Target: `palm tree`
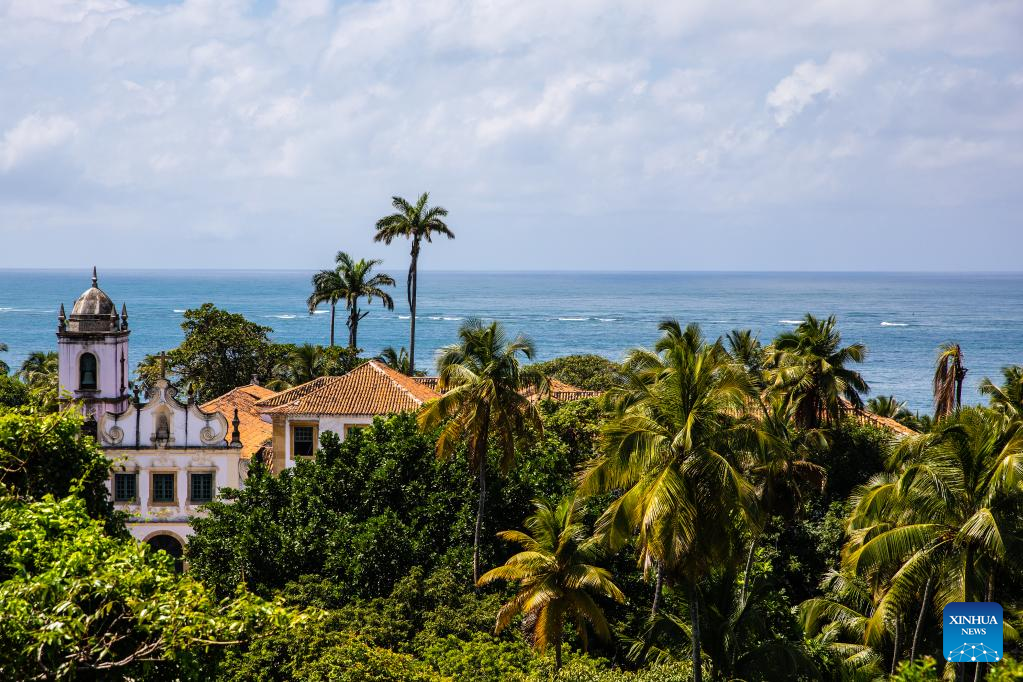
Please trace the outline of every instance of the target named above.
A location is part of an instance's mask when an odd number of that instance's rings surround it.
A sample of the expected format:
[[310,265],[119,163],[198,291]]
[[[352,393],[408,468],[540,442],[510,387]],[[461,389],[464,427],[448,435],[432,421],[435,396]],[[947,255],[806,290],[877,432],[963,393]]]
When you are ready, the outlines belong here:
[[396,238],[407,238],[412,242],[410,263],[407,280],[407,293],[410,310],[410,329],[409,360],[410,374],[415,368],[415,328],[416,322],[418,261],[422,240],[431,242],[434,235],[443,235],[453,240],[454,235],[443,220],[448,213],[446,209],[439,207],[427,207],[428,193],[423,193],[414,206],[399,196],[392,197],[392,205],[398,211],[377,221],[375,241],[382,241],[389,245]]
[[521,393],[525,383],[519,358],[533,359],[535,346],[522,334],[510,340],[499,322],[485,323],[472,317],[463,324],[458,333],[460,341],[438,350],[439,389],[443,395],[425,405],[419,416],[421,428],[431,429],[445,422],[436,445],[438,457],[449,460],[464,443],[470,472],[476,476],[480,488],[473,550],[473,580],[479,580],[479,550],[486,496],[486,462],[491,439],[500,449],[499,469],[505,474],[514,462],[516,440],[529,434],[530,430],[542,435],[543,427],[538,407]]
[[866,405],[867,409],[874,414],[901,422],[913,419],[913,415],[908,409],[905,402],[897,400],[894,395],[887,395],[885,396],[877,396],[869,399]]
[[583,494],[624,491],[599,518],[597,532],[615,549],[635,536],[641,566],[656,573],[652,615],[656,615],[663,581],[681,583],[688,591],[695,682],[701,682],[699,583],[712,566],[730,559],[737,544],[736,513],[754,505],[754,490],[727,449],[729,439],[736,434],[738,416],[746,406],[753,390],[744,371],[731,360],[720,341],[705,344],[698,325],[690,324],[684,331],[674,319],[659,325],[663,335],[652,351],[637,348],[629,353],[624,366],[627,384],[609,391],[605,398],[616,414],[602,429],[605,452],[580,477],[580,490]]
[[988,378],[983,378],[979,389],[981,393],[988,396],[992,407],[1005,415],[1010,419],[1018,420],[1023,418],[1023,366],[1015,365],[1002,368],[1003,380],[1002,386],[997,386]]
[[876,605],[876,596],[864,582],[851,575],[831,570],[823,581],[824,595],[806,600],[797,607],[800,623],[807,637],[829,649],[845,669],[849,679],[876,679],[882,677],[881,633],[874,633],[868,638],[867,630]]
[[843,399],[856,408],[862,408],[864,404],[859,394],[869,392],[868,385],[859,373],[846,367],[851,362],[862,362],[866,356],[866,347],[859,343],[841,347],[841,336],[836,327],[836,317],[830,316],[825,320],[820,320],[809,313],[794,331],[781,333],[773,342],[775,389],[791,394],[796,406],[796,420],[799,425],[806,428],[816,428],[821,422],[834,423],[841,414]]
[[283,359],[273,369],[273,378],[267,382],[267,388],[279,391],[306,383],[327,373],[327,356],[322,346],[307,343],[291,347]]
[[964,358],[960,345],[950,342],[940,345],[933,382],[933,390],[935,406],[935,419],[946,416],[961,406],[962,391],[963,381],[968,370],[963,366]]
[[539,501],[535,502],[535,511],[525,522],[527,532],[504,531],[497,534],[500,538],[520,545],[523,550],[509,558],[504,565],[490,570],[478,579],[477,585],[481,586],[499,580],[518,582],[517,594],[497,613],[495,636],[507,627],[516,615],[525,614],[527,626],[532,630],[532,646],[542,653],[553,643],[557,670],[561,668],[561,651],[564,623],[568,618],[573,621],[585,652],[589,648],[585,622],[589,622],[598,638],[605,642],[610,640],[610,631],[602,609],[593,599],[591,592],[623,603],[624,595],[614,583],[610,571],[594,564],[601,556],[598,543],[589,537],[582,522],[583,504],[571,496],[554,505]]
[[311,314],[319,304],[329,302],[331,306],[331,346],[334,346],[334,312],[337,302],[344,300],[348,315],[347,326],[349,330],[349,348],[356,349],[358,324],[369,312],[360,312],[359,299],[366,298],[368,303],[372,303],[374,298],[379,298],[387,309],[393,309],[393,298],[382,288],[395,285],[393,278],[385,274],[373,274],[373,269],[383,261],[377,260],[355,260],[347,253],[339,251],[336,256],[336,265],[334,271],[324,270],[313,276],[314,292],[307,301]]
[[1006,543],[1023,533],[1023,517],[1019,513],[1023,500],[1023,425],[1009,422],[993,410],[967,407],[940,422],[933,432],[904,438],[896,446],[893,458],[894,473],[877,476],[853,496],[854,509],[849,520],[850,539],[843,551],[845,568],[859,575],[885,573],[892,577],[868,625],[868,632],[881,630],[884,622],[908,617],[902,612],[914,603],[921,604],[914,636],[913,652],[928,611],[934,617],[949,603],[959,601],[992,601],[1007,578],[1011,556]]
[[398,372],[411,376],[413,372],[410,365],[408,351],[404,346],[397,350],[392,346],[387,346],[382,350],[377,359]]
[[36,403],[46,408],[55,409],[57,405],[59,390],[59,364],[57,351],[33,351],[23,362],[17,374],[18,378],[27,385],[34,397]]

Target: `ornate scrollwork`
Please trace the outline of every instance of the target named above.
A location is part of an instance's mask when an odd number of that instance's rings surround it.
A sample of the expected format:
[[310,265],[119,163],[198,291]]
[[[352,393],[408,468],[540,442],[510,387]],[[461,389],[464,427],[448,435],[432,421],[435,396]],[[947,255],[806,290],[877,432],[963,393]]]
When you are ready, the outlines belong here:
[[200,432],[200,437],[203,442],[209,444],[215,443],[218,440],[217,435],[217,431],[209,425],[205,425]]
[[124,434],[123,430],[118,426],[112,426],[107,432],[107,437],[112,445],[116,445],[120,444],[123,440]]

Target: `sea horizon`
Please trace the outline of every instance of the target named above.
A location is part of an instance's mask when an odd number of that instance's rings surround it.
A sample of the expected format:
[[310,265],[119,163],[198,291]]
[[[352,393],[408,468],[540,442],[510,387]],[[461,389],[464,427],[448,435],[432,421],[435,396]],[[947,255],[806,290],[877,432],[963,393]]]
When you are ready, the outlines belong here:
[[[863,342],[868,348],[868,358],[859,368],[873,389],[869,395],[894,395],[915,411],[931,412],[930,384],[938,345],[949,340],[963,344],[968,369],[963,401],[982,403],[976,387],[984,376],[998,379],[1002,365],[1023,364],[1023,272],[826,271],[479,271],[421,270],[417,324],[417,370],[432,371],[435,349],[454,341],[459,324],[469,317],[500,320],[511,333],[523,333],[534,339],[538,360],[589,352],[619,361],[631,347],[650,346],[657,337],[657,324],[667,318],[698,322],[711,340],[737,328],[751,328],[766,344],[778,333],[793,328],[805,314],[836,315],[844,343]],[[272,328],[275,342],[327,344],[329,337],[328,308],[309,315],[306,305],[311,269],[100,268],[99,283],[119,307],[126,303],[132,332],[129,365],[132,369],[146,355],[175,347],[183,337],[180,326],[184,310],[209,302]],[[88,287],[92,266],[85,268],[0,268],[0,341],[10,348],[1,358],[15,369],[30,352],[55,350],[56,312],[62,302],[69,313],[76,298]],[[366,356],[375,356],[386,346],[408,346],[408,313],[404,287],[404,268],[385,268],[396,280],[393,312],[373,303],[359,328],[359,344]],[[339,311],[335,333],[338,344],[348,339],[343,316]]]

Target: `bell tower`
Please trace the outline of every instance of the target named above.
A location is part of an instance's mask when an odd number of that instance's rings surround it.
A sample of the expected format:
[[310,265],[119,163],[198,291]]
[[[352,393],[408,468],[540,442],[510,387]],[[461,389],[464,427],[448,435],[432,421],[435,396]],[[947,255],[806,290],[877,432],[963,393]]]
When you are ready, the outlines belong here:
[[121,412],[128,407],[128,316],[124,304],[119,316],[110,297],[98,287],[97,273],[94,266],[91,286],[75,302],[69,317],[65,315],[64,304],[60,306],[57,331],[58,347],[60,398],[64,407],[72,401],[81,402],[84,416],[98,421],[103,414]]

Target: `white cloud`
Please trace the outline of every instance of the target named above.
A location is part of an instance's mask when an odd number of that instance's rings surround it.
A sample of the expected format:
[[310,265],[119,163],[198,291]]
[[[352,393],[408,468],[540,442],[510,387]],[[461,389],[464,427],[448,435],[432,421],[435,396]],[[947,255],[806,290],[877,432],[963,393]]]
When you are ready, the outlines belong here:
[[76,135],[78,128],[74,121],[64,116],[41,116],[33,114],[24,118],[16,125],[4,133],[3,140],[0,144],[0,170],[8,171],[31,158],[63,144]]
[[805,61],[797,65],[791,74],[782,79],[767,96],[767,104],[774,112],[775,120],[779,126],[784,126],[814,100],[819,95],[825,95],[830,98],[840,95],[849,84],[863,75],[870,66],[870,59],[860,52],[837,52],[831,54],[827,61],[820,65],[812,61]]

